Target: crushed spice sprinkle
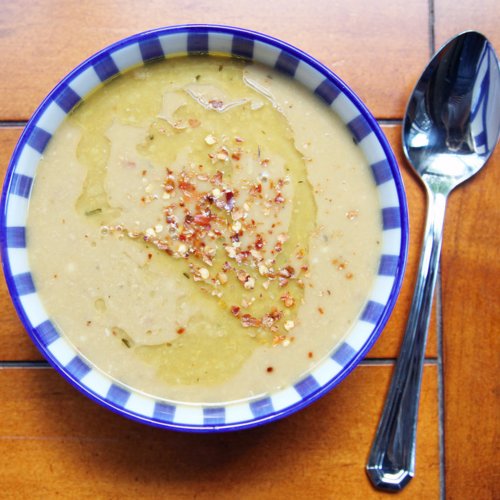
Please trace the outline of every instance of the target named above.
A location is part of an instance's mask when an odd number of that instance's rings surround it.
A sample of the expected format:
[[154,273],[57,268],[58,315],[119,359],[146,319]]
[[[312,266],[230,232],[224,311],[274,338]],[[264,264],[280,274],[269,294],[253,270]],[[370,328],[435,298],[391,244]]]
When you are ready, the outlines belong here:
[[284,303],[285,307],[290,308],[291,306],[292,308],[295,303],[295,299],[291,296],[289,292],[287,292],[279,298]]
[[[290,236],[280,228],[279,214],[288,204],[285,186],[291,182],[289,177],[272,178],[268,172],[271,160],[261,157],[260,147],[258,158],[263,171],[254,180],[244,179],[236,188],[225,173],[224,164],[240,161],[245,153],[242,148],[243,138],[237,136],[233,139],[236,146],[230,146],[229,138],[208,134],[202,139],[209,151],[209,164],[186,166],[176,173],[167,166],[160,188],[144,179],[145,171],[141,172],[144,182],[144,196],[139,197],[142,206],[159,199],[163,221],[141,231],[133,230],[122,225],[102,226],[100,230],[102,237],[113,234],[144,242],[173,258],[186,260],[188,269],[182,273],[187,279],[203,283],[202,290],[222,300],[226,289],[235,286],[233,276],[243,289],[244,298],[240,305],[227,305],[231,315],[238,319],[244,328],[257,329],[269,332],[275,345],[286,345],[290,343],[289,332],[296,327],[289,315],[296,302],[293,291],[304,287],[304,278],[308,278],[308,267],[304,262],[307,253],[301,248],[293,249],[290,259],[296,259],[295,264],[281,256]],[[254,313],[250,310],[254,302],[266,300],[260,289],[268,290],[276,286],[279,291],[277,297],[282,304],[283,311],[272,306],[267,312]],[[273,222],[264,236],[252,214],[253,206],[259,206],[266,217],[273,217]],[[214,100],[209,103],[212,108],[219,109],[224,103]],[[199,127],[198,120],[190,119],[190,127]],[[154,253],[147,253],[147,259],[151,260]],[[177,333],[184,333],[184,328],[178,328]],[[286,319],[283,313],[289,309]],[[247,310],[243,315],[241,307]]]

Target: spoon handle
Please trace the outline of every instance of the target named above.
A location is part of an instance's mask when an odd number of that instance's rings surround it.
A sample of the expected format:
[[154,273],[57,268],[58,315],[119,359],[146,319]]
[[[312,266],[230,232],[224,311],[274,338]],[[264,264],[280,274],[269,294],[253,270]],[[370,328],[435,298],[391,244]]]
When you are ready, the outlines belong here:
[[433,192],[428,187],[428,209],[420,265],[410,312],[405,334],[383,411],[372,447],[366,468],[369,477],[375,487],[392,491],[398,491],[404,488],[414,475],[415,463],[415,447],[419,397],[427,334],[432,306],[434,290],[438,271],[447,194]]

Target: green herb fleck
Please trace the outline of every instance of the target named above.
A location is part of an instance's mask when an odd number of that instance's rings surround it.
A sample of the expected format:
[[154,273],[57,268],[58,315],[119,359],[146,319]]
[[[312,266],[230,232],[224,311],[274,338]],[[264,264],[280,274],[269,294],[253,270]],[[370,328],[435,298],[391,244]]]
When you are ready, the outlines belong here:
[[102,209],[101,208],[97,208],[92,210],[86,211],[85,210],[85,215],[87,216],[91,216],[96,215],[102,213]]

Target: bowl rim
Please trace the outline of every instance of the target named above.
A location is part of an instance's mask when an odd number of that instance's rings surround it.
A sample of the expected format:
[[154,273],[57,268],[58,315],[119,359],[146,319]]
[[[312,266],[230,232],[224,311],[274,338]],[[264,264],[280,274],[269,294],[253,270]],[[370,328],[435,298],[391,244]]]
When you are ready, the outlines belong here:
[[[213,432],[230,431],[254,427],[286,417],[307,406],[321,397],[342,381],[362,360],[378,338],[386,325],[400,292],[408,254],[408,211],[405,191],[398,165],[391,148],[377,121],[359,97],[332,71],[313,57],[290,44],[274,37],[255,31],[237,27],[214,24],[182,24],[171,26],[161,27],[137,33],[110,44],[89,57],[64,76],[45,97],[26,124],[13,152],[5,176],[0,205],[0,254],[5,277],[10,296],[19,317],[34,344],[55,370],[73,386],[96,403],[130,419],[156,427],[193,432]],[[97,394],[69,372],[38,338],[34,326],[28,317],[22,304],[14,282],[8,250],[6,234],[8,201],[14,172],[20,155],[39,119],[53,101],[53,96],[58,94],[65,85],[92,65],[97,60],[116,50],[151,38],[191,32],[210,33],[221,33],[226,35],[241,36],[268,45],[289,54],[310,66],[338,88],[356,108],[369,126],[370,132],[374,133],[387,161],[397,194],[401,233],[400,248],[397,258],[397,267],[392,288],[382,313],[367,340],[333,378],[305,396],[295,403],[276,411],[244,421],[220,424],[196,424],[168,422],[135,413],[113,403]],[[101,371],[111,381],[116,380]],[[220,406],[227,406],[221,402]]]

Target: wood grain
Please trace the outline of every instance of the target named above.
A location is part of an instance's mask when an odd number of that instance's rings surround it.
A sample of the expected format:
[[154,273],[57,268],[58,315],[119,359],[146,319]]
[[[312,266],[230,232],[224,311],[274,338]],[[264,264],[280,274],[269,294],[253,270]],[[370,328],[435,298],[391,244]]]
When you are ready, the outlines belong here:
[[[424,192],[417,180],[410,172],[403,158],[400,142],[401,126],[383,126],[383,128],[396,154],[403,176],[407,194],[411,225],[410,246],[406,275],[399,300],[385,330],[378,341],[367,356],[371,358],[395,358],[398,354],[409,311],[418,264],[421,235],[424,222],[425,204]],[[33,346],[16,315],[8,294],[3,275],[0,279],[0,310],[4,311],[4,320],[0,324],[0,359],[7,360],[30,360],[42,359],[40,354]],[[20,134],[21,128],[0,128],[0,180],[3,179],[11,153]],[[430,328],[427,357],[436,357],[436,322],[434,316]]]
[[499,29],[500,21],[500,10],[498,0],[481,0],[481,3],[474,0],[465,0],[458,2],[451,0],[434,0],[436,50],[450,38],[463,31],[468,30],[476,30],[481,32],[491,41],[497,52],[500,51],[500,33]]
[[[445,470],[447,499],[459,500],[468,495],[480,500],[492,500],[499,497],[500,467],[500,383],[498,377],[498,354],[500,350],[500,329],[497,322],[500,317],[500,266],[498,256],[500,245],[500,206],[498,192],[500,180],[500,153],[499,149],[482,172],[451,194],[448,206],[441,263],[444,360],[445,422]],[[493,0],[454,2],[450,0],[435,0],[435,25],[436,47],[463,30],[476,29],[488,37],[499,54],[500,48],[500,10],[498,2]]]
[[[231,498],[389,498],[371,489],[363,469],[386,391],[391,369],[388,365],[366,365],[358,367],[336,390],[304,411],[270,426],[239,433],[216,436],[178,434],[149,428],[111,414],[76,392],[51,369],[0,369],[0,498],[100,497]],[[378,118],[401,118],[408,95],[428,59],[432,19],[437,48],[450,37],[465,29],[479,29],[500,49],[500,11],[497,1],[412,0],[408,2],[317,0],[313,3],[281,0],[266,2],[151,0],[147,5],[131,0],[39,0],[2,3],[0,18],[0,69],[5,77],[0,79],[0,120],[26,120],[55,83],[78,63],[107,44],[139,31],[176,23],[210,22],[236,25],[269,33],[304,49],[330,67],[356,91]],[[451,196],[446,221],[442,260],[442,325],[444,336],[444,416],[446,499],[498,499],[500,388],[497,374],[500,343],[499,264],[497,253],[500,246],[498,194],[500,155],[499,151],[484,171]],[[408,196],[411,227],[409,263],[401,295],[384,333],[368,355],[373,358],[392,358],[397,354],[410,303],[423,224],[424,193],[402,159],[398,126],[384,127],[399,160]],[[439,499],[437,366],[425,366],[417,447],[417,476],[399,497]],[[3,281],[0,277],[0,360],[33,360],[40,359],[13,310]],[[0,128],[0,178],[21,129]],[[435,317],[431,326],[427,357],[437,356]],[[429,7],[433,7],[433,18],[428,17]]]
[[[0,369],[0,417],[2,424],[0,431],[0,481],[3,493],[15,493],[18,498],[135,498],[139,495],[143,498],[258,499],[339,498],[387,498],[387,494],[374,492],[365,474],[364,465],[381,408],[391,366],[361,366],[331,393],[301,412],[281,421],[256,429],[219,435],[193,435],[159,430],[127,420],[105,410],[78,393],[51,369]],[[439,499],[439,462],[437,432],[437,368],[428,364],[425,368],[419,430],[417,476],[399,498]]]
[[500,316],[500,262],[498,256],[500,245],[500,207],[498,189],[500,182],[500,149],[496,153],[484,170],[450,196],[448,208],[442,259],[442,297],[444,344],[445,402],[446,484],[449,499],[461,499],[464,491],[474,491],[475,499],[498,499],[500,476],[500,381],[498,375],[500,344],[500,329],[498,323]]
[[168,25],[187,23],[214,23],[240,26],[278,37],[306,51],[324,63],[352,86],[377,117],[388,118],[401,117],[407,97],[428,56],[428,6],[426,0],[408,2],[378,2],[330,0],[316,0],[313,8],[306,2],[282,0],[269,1],[235,2],[231,0],[207,1],[150,0],[147,5],[133,0],[68,0],[63,2],[56,0],[21,0],[14,2],[3,2],[0,20],[0,71],[9,77],[0,79],[0,120],[19,120],[28,118],[42,99],[64,75],[87,57],[111,43],[140,31]]

